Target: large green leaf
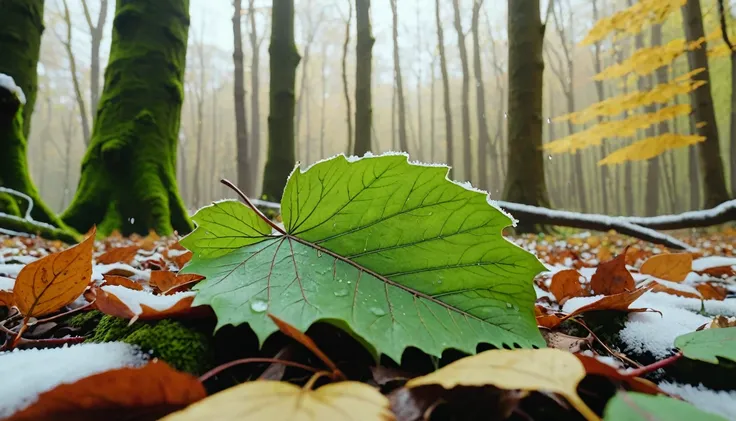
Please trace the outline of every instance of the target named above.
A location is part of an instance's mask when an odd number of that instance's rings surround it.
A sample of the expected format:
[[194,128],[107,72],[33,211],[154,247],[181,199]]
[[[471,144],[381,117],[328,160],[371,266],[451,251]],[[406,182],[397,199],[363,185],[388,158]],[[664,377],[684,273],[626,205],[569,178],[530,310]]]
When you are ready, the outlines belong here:
[[[472,354],[480,342],[494,345],[545,346],[534,317],[532,279],[544,266],[532,255],[503,238],[500,231],[511,223],[511,218],[487,202],[486,194],[446,180],[447,167],[409,164],[406,155],[390,155],[350,161],[342,155],[319,163],[304,171],[295,171],[288,181],[282,202],[282,217],[286,235],[272,236],[270,230],[258,225],[262,241],[232,250],[199,249],[199,241],[181,240],[195,255],[184,271],[207,276],[199,285],[194,304],[210,304],[218,316],[218,325],[249,323],[261,341],[278,329],[266,315],[267,311],[304,331],[315,321],[324,320],[341,326],[373,346],[375,351],[399,361],[404,348],[412,345],[434,356],[451,347]],[[198,226],[189,237],[200,238],[199,230],[206,229],[207,246],[214,244],[220,231],[212,228],[212,221],[223,220],[212,213],[226,211],[217,205],[201,209],[192,217]],[[228,219],[243,221],[249,227],[255,226],[255,212],[244,205],[227,207]],[[228,248],[233,244],[232,232],[228,232]]]
[[604,421],[611,421],[726,421],[724,417],[703,411],[688,403],[665,396],[655,396],[632,392],[620,392],[609,401],[604,411]]
[[690,333],[677,337],[675,341],[675,346],[680,349],[685,357],[712,363],[718,364],[718,357],[726,358],[736,362],[736,327],[729,327],[727,328],[721,328],[707,329]]

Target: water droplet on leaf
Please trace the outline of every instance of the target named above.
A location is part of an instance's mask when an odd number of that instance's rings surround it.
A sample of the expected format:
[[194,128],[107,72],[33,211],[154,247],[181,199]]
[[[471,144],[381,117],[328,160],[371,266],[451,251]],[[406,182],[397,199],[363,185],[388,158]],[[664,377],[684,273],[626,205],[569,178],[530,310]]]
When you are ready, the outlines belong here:
[[382,316],[386,314],[384,310],[380,308],[376,307],[372,307],[370,310],[374,315],[378,316]]
[[268,309],[268,305],[265,301],[261,300],[256,300],[251,303],[251,309],[255,312],[260,313],[265,311]]
[[334,294],[337,297],[344,297],[348,295],[348,291],[344,289],[340,289],[342,290],[335,291]]

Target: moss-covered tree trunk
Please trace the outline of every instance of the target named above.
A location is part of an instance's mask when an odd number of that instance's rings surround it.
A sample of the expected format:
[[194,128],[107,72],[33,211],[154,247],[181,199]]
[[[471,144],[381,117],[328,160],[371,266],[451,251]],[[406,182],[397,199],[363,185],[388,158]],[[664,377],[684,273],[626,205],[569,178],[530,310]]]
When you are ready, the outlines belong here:
[[[540,0],[508,0],[508,49],[509,53],[508,76],[509,93],[508,100],[508,169],[504,192],[504,200],[530,205],[549,207],[549,202],[545,181],[544,162],[541,149],[542,143],[542,104],[544,63],[542,53],[544,31],[540,17]],[[521,220],[516,229],[522,232],[533,231],[535,227]]]
[[[702,81],[706,83],[691,93],[691,102],[696,123],[706,123],[696,125],[697,133],[707,139],[697,145],[700,159],[700,168],[703,178],[704,206],[708,208],[713,207],[729,199],[725,180],[724,169],[720,149],[718,127],[717,127],[711,91],[711,84],[707,53],[707,45],[704,41],[702,48],[694,49],[687,54],[691,70],[704,68],[704,71],[692,77],[693,81]],[[688,0],[682,8],[683,25],[687,41],[692,42],[704,37],[703,19],[700,0]]]
[[83,161],[80,181],[75,198],[62,217],[65,222],[80,231],[87,231],[93,224],[98,224],[98,233],[107,234],[117,229],[125,235],[135,233],[145,234],[152,229],[163,236],[176,230],[181,234],[191,231],[192,225],[178,191],[175,173],[177,141],[183,97],[183,84],[189,23],[189,0],[117,0],[109,62],[105,74],[105,80],[90,144]]
[[268,130],[269,138],[267,160],[264,171],[263,194],[268,200],[280,201],[288,177],[295,164],[295,130],[294,126],[296,70],[300,60],[300,56],[296,48],[294,34],[294,0],[273,0],[271,34],[269,51],[270,59],[270,99],[268,123]]
[[[72,242],[76,240],[75,233],[65,232],[66,228],[61,221],[43,202],[30,177],[27,164],[27,137],[37,89],[37,66],[39,57],[41,36],[44,30],[43,21],[44,4],[42,0],[0,0],[0,73],[2,78],[0,92],[0,187],[18,192],[27,198],[0,190],[0,213],[7,214],[0,217],[0,228],[22,232],[39,233],[46,237],[58,238]],[[36,221],[62,228],[62,230],[56,230],[49,226],[34,224],[25,218],[30,205],[28,199],[32,200],[31,218]]]

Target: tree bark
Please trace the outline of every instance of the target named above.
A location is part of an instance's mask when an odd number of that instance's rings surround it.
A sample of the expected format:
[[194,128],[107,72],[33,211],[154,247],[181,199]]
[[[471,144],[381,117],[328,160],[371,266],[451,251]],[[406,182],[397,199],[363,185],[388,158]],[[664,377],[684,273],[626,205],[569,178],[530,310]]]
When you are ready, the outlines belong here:
[[473,62],[476,87],[476,107],[478,130],[478,175],[477,182],[479,187],[483,189],[489,190],[489,186],[495,185],[499,178],[496,171],[497,167],[491,159],[491,170],[490,175],[487,167],[488,159],[488,150],[491,144],[486,117],[485,96],[485,89],[483,77],[479,31],[479,25],[480,9],[484,0],[474,0],[472,12],[472,22],[471,26],[473,46]]
[[[688,52],[688,59],[691,70],[704,68],[704,71],[692,77],[693,81],[702,81],[706,83],[691,93],[694,115],[697,123],[706,123],[701,127],[696,127],[699,135],[704,136],[706,140],[698,144],[698,149],[703,182],[704,206],[708,208],[713,207],[728,200],[729,196],[726,187],[723,164],[721,156],[718,131],[711,91],[711,84],[707,54],[707,43],[704,42],[701,48],[695,49]],[[692,42],[704,36],[703,21],[700,0],[688,0],[682,8],[683,24],[687,41]]]
[[346,107],[347,141],[348,139],[347,150],[348,153],[354,149],[353,140],[352,104],[349,91],[349,87],[347,69],[347,61],[350,39],[350,30],[352,19],[353,8],[352,4],[349,0],[348,3],[349,10],[347,19],[345,23],[345,34],[342,48],[341,73],[342,77],[343,91]]
[[113,28],[109,62],[105,74],[105,84],[89,147],[83,161],[78,189],[72,203],[62,216],[63,220],[78,231],[85,232],[95,225],[102,236],[118,229],[124,236],[135,232],[144,235],[152,229],[161,235],[170,235],[174,229],[181,234],[190,232],[192,225],[178,191],[175,172],[176,164],[176,149],[183,95],[182,89],[185,66],[189,21],[189,2],[185,0],[162,0],[155,2],[143,0],[118,1]]
[[362,156],[371,149],[372,103],[372,48],[375,42],[372,32],[370,17],[371,0],[356,0],[357,43],[356,48],[356,75],[355,98],[356,102],[355,119],[355,145],[353,155]]
[[204,41],[201,39],[196,42],[195,47],[197,51],[197,58],[199,62],[198,74],[199,80],[194,88],[196,104],[196,142],[195,165],[193,188],[193,202],[194,206],[199,207],[202,205],[201,200],[201,186],[203,182],[201,175],[201,169],[203,157],[204,129],[204,115],[205,87],[207,82],[205,74],[206,70],[204,55]]
[[461,62],[462,74],[461,110],[463,141],[463,165],[464,179],[469,182],[472,178],[472,161],[469,102],[469,89],[470,76],[467,49],[465,43],[465,34],[462,27],[461,13],[459,5],[459,0],[453,0],[454,18],[454,25],[457,35],[458,48]]
[[453,121],[450,97],[449,76],[447,66],[447,60],[445,51],[444,38],[440,9],[440,0],[435,0],[435,12],[436,28],[438,40],[438,50],[440,58],[440,68],[442,77],[443,95],[443,108],[445,116],[445,138],[446,154],[445,158],[447,163],[450,167],[449,177],[453,177],[454,169],[454,155],[453,132]]
[[[736,198],[736,54],[733,43],[729,36],[728,31],[726,13],[726,6],[724,0],[718,0],[718,4],[720,27],[724,43],[728,46],[731,51],[730,57],[731,71],[731,88],[729,122],[730,164],[731,196]],[[729,1],[728,8],[728,13],[731,14],[731,5]]]
[[[43,22],[44,2],[40,0],[10,0],[2,2],[0,18],[0,73],[6,78],[12,78],[22,94],[0,88],[0,159],[0,187],[11,189],[29,197],[34,202],[29,216],[36,221],[54,225],[66,233],[64,241],[75,241],[75,235],[53,212],[41,198],[30,176],[27,163],[27,137],[37,89],[37,67],[40,51],[41,36],[44,30]],[[9,214],[0,223],[3,228],[32,233],[39,231],[48,237],[53,229],[47,233],[24,218],[29,208],[29,202],[17,196],[0,191],[0,213]]]
[[[658,214],[660,203],[660,174],[661,158],[657,156],[647,161],[647,167],[645,209],[646,216],[654,216]],[[660,24],[656,24],[651,26],[651,32],[650,45],[653,47],[662,45],[662,28]],[[666,122],[657,126],[659,133],[656,132],[654,127],[647,128],[646,133],[647,137],[651,137],[668,131]],[[667,76],[667,68],[663,66],[656,70],[656,82],[661,83],[666,82]],[[658,107],[653,104],[644,108],[646,113],[655,113]],[[647,79],[648,81],[648,89],[653,89],[655,78],[650,74]]]
[[[540,0],[508,0],[508,12],[509,68],[508,75],[509,96],[508,105],[508,170],[504,192],[505,200],[529,205],[548,207],[549,201],[545,180],[542,146],[542,96],[544,63],[542,53],[544,30],[540,16]],[[518,232],[532,232],[537,230],[533,224],[522,223],[517,226]]]
[[236,134],[237,166],[237,181],[239,186],[247,195],[251,196],[255,195],[254,188],[255,184],[251,178],[252,171],[249,167],[253,161],[252,157],[250,156],[251,148],[248,137],[247,118],[245,100],[245,81],[241,18],[242,14],[242,0],[233,0],[233,8],[232,25],[234,45],[233,55],[234,73],[234,103]]
[[251,51],[251,117],[250,121],[251,129],[249,139],[250,148],[249,151],[249,157],[253,160],[249,163],[251,188],[254,196],[257,194],[260,169],[261,132],[260,121],[260,49],[263,38],[259,38],[257,31],[256,19],[255,0],[249,0],[248,12],[250,24],[250,31],[249,36]]
[[400,60],[400,53],[398,41],[398,21],[397,0],[390,0],[392,15],[393,62],[394,66],[394,78],[396,86],[396,90],[398,111],[398,129],[399,149],[404,152],[409,153],[406,120],[406,109]]
[[295,165],[295,140],[294,125],[295,91],[296,70],[300,60],[300,56],[295,45],[294,28],[294,0],[274,0],[272,10],[272,22],[269,52],[270,62],[270,96],[268,125],[269,139],[267,160],[264,171],[263,194],[268,200],[280,200],[288,177]]

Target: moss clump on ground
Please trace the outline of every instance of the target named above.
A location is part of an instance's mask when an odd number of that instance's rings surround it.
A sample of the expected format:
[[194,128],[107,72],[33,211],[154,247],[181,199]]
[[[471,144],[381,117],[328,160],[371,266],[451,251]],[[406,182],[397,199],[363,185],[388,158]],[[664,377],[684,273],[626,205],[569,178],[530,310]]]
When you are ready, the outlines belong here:
[[91,311],[86,311],[72,315],[72,316],[65,320],[66,324],[72,327],[79,328],[85,331],[90,331],[94,329],[99,323],[100,319],[105,315],[96,309]]
[[163,360],[176,369],[182,371],[197,375],[203,373],[213,365],[214,354],[209,336],[198,330],[186,326],[180,322],[171,320],[149,321],[139,321],[129,326],[129,320],[104,315],[100,320],[87,342],[105,342],[118,341],[140,346],[143,351],[151,352],[152,356]]

